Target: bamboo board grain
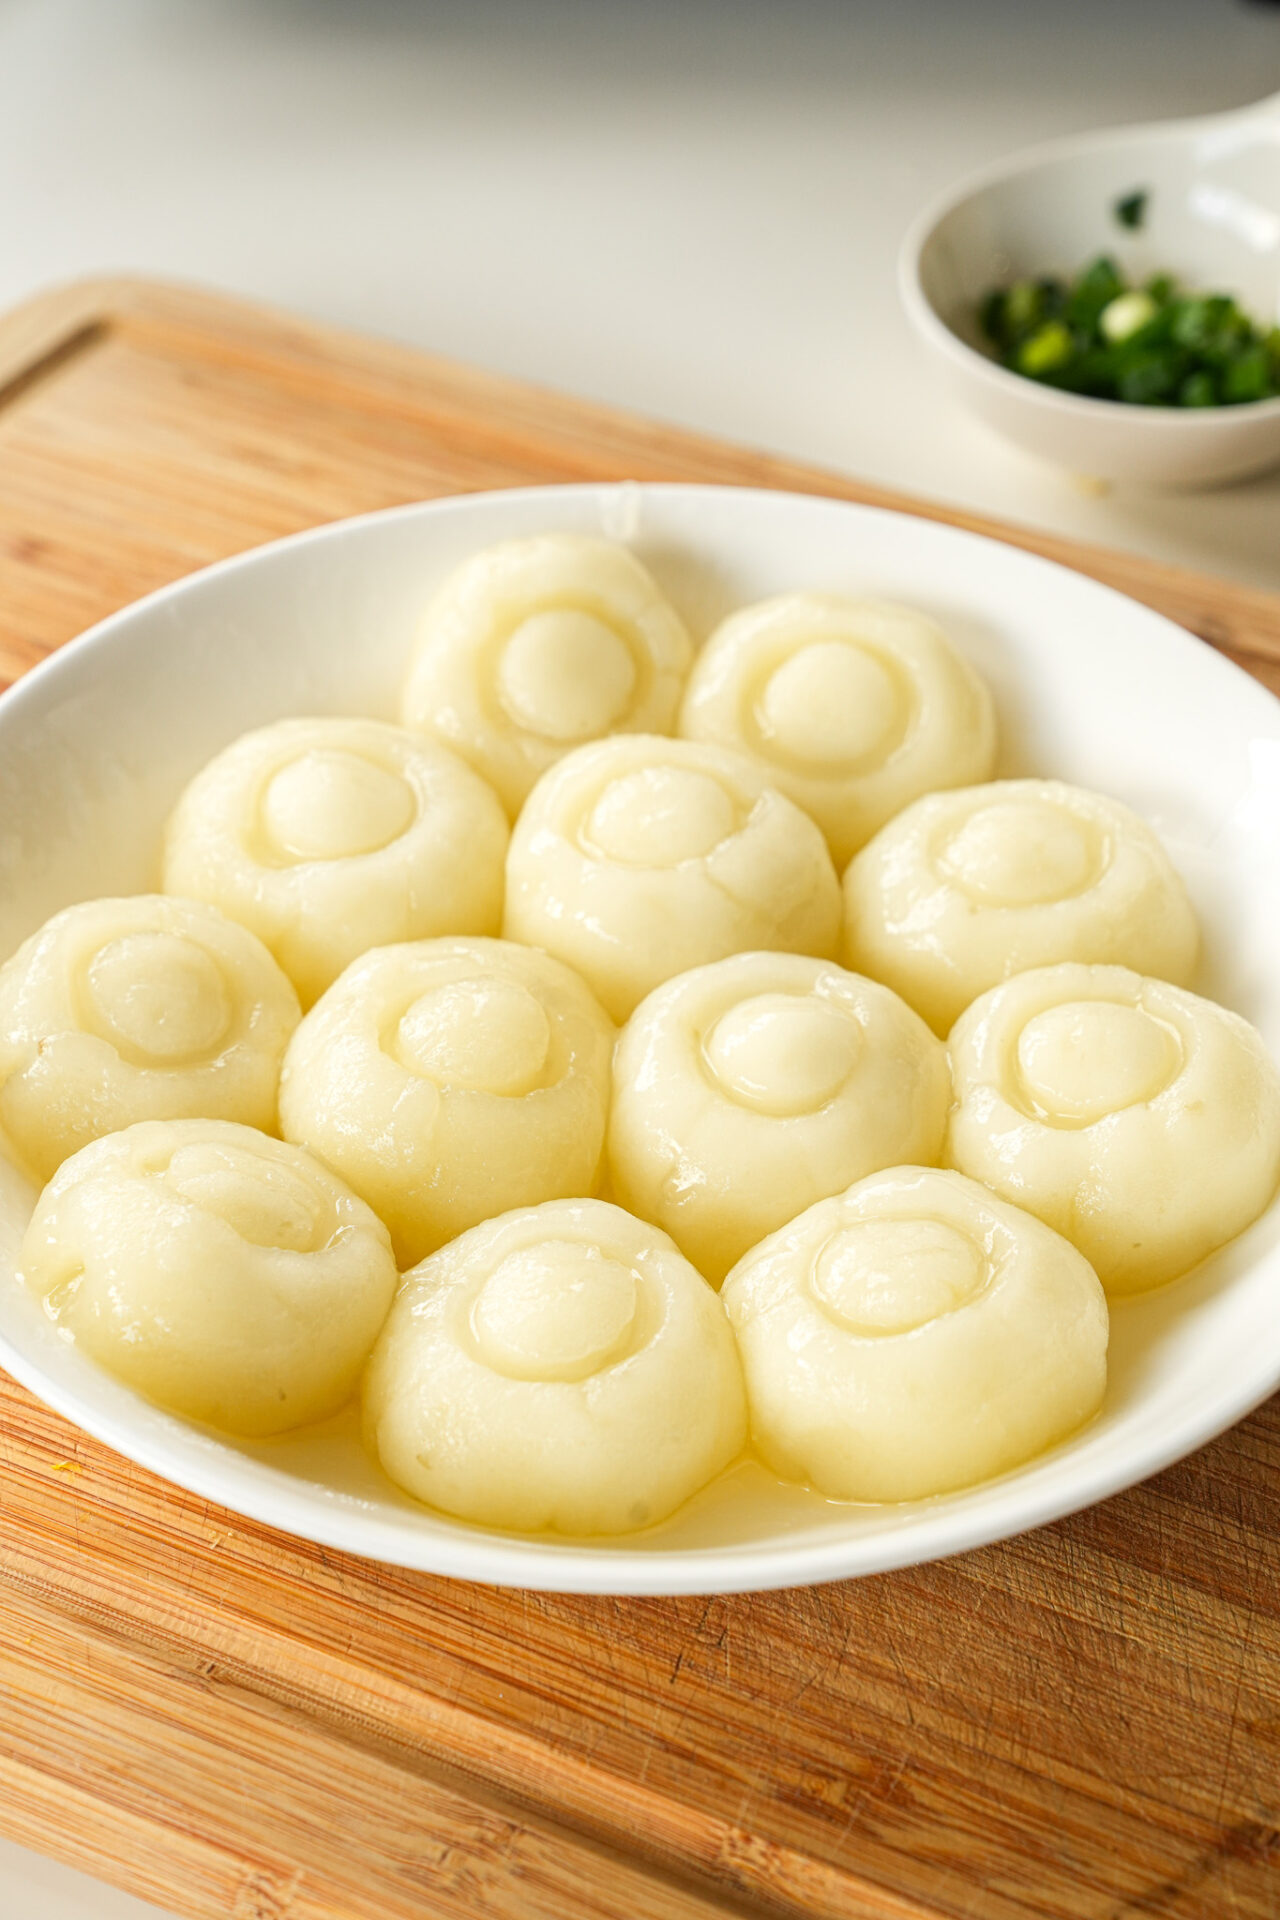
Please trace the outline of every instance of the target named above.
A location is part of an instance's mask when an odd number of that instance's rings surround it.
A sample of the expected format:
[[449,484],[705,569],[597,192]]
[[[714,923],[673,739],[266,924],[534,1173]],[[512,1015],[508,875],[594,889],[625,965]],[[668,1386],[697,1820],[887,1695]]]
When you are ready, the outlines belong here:
[[[1221,1920],[1280,1916],[1280,1402],[1143,1488],[1018,1541],[932,1567],[804,1592],[714,1599],[615,1601],[491,1591],[369,1565],[271,1533],[169,1487],[81,1435],[0,1379],[0,1829],[191,1916],[260,1920],[696,1920],[715,1915],[831,1916],[831,1920]],[[0,682],[126,600],[219,556],[330,517],[448,491],[581,478],[685,478],[783,486],[888,504],[1000,533],[1145,598],[1280,687],[1280,600],[1266,594],[898,499],[834,478],[196,293],[120,281],[63,290],[0,322]]]

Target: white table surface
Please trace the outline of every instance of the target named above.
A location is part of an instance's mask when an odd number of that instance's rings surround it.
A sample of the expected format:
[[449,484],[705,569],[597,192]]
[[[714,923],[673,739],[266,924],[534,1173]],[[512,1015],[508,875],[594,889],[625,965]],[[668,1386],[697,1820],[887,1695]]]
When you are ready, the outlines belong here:
[[[892,274],[899,237],[915,208],[969,168],[1039,138],[1096,125],[1238,105],[1280,88],[1280,11],[1218,0],[720,0],[0,0],[0,306],[54,281],[124,269],[207,283],[941,499],[1280,588],[1280,474],[1215,494],[1164,497],[1119,491],[1100,497],[1012,452],[936,398],[899,313]],[[32,1920],[136,1920],[157,1910],[0,1842],[0,1912]]]

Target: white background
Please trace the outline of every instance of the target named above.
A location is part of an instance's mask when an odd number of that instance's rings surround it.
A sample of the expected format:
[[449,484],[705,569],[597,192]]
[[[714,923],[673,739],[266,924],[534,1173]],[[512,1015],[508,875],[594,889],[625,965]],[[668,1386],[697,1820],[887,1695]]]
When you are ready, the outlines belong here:
[[[1033,140],[1097,125],[1231,107],[1280,89],[1280,10],[1226,0],[574,0],[0,0],[0,306],[51,282],[100,271],[132,270],[208,283],[913,491],[1280,588],[1280,475],[1212,494],[1166,498],[1119,491],[1100,497],[1016,454],[937,400],[899,315],[892,277],[897,244],[914,210],[968,169]],[[131,1920],[155,1911],[11,1846],[0,1845],[0,1912],[17,1920]]]

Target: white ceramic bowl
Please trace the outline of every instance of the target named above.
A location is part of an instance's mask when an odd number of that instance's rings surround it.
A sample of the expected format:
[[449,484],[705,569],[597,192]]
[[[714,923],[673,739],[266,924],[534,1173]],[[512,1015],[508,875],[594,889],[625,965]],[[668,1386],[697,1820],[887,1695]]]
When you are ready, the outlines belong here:
[[[1104,251],[1138,279],[1167,270],[1194,289],[1232,292],[1259,323],[1280,321],[1280,95],[1242,112],[1092,134],[1042,146],[974,176],[919,216],[904,241],[899,264],[900,290],[908,317],[951,391],[990,426],[1026,451],[1083,475],[1166,488],[1216,485],[1280,463],[1280,398],[1204,410],[1143,407],[1062,393],[1002,368],[983,351],[975,317],[979,301],[994,286],[1053,270],[1068,276]],[[1138,189],[1149,189],[1148,214],[1140,231],[1128,233],[1111,216],[1116,198]]]
[[[1137,604],[1028,554],[924,521],[816,499],[698,487],[579,487],[484,495],[401,509],[320,529],[226,562],[122,611],[55,656],[0,701],[0,954],[61,906],[88,896],[153,884],[162,817],[189,773],[239,732],[292,713],[392,714],[421,606],[447,570],[486,542],[544,530],[594,531],[632,541],[700,635],[734,605],[797,586],[899,597],[937,614],[994,686],[1007,744],[1002,771],[1051,773],[1119,794],[1166,835],[1187,876],[1208,932],[1207,989],[1250,1016],[1280,1051],[1280,703],[1206,647]],[[145,1404],[66,1345],[11,1273],[31,1196],[12,1176],[0,1181],[0,1361],[32,1391],[99,1439],[200,1496],[329,1546],[438,1573],[530,1587],[641,1594],[781,1587],[871,1572],[956,1552],[1040,1524],[1140,1480],[1233,1422],[1280,1384],[1280,1208],[1188,1280],[1114,1312],[1111,1382],[1103,1412],[1086,1431],[1020,1472],[962,1494],[888,1509],[832,1505],[743,1463],[652,1533],[598,1545],[488,1534],[437,1516],[402,1497],[359,1450],[354,1414],[274,1442],[237,1444],[186,1425]]]

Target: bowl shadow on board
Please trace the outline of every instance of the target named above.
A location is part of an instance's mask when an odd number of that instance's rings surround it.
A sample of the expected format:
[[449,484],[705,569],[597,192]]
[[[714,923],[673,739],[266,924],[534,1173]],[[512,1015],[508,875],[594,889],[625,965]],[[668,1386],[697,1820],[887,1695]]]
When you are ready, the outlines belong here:
[[[1113,548],[1142,550],[1151,541],[1166,544],[1176,539],[1177,564],[1225,576],[1255,590],[1275,592],[1280,584],[1276,543],[1265,545],[1265,535],[1280,524],[1280,467],[1197,489],[1166,490],[1144,489],[1135,484],[1118,484],[1105,495],[1105,520],[1099,518],[1095,538]],[[1194,527],[1187,524],[1187,507],[1199,507]]]

